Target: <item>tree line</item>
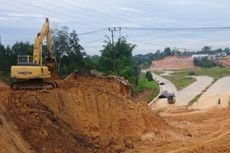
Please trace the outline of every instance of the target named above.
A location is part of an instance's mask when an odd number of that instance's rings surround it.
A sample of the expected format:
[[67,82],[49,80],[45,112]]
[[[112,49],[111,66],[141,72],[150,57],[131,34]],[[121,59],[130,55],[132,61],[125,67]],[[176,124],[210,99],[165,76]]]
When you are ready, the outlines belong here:
[[[223,48],[216,49],[212,49],[212,47],[210,46],[205,46],[199,51],[180,51],[177,49],[172,49],[168,47],[167,47],[162,51],[158,50],[154,53],[143,54],[139,54],[134,56],[135,60],[143,68],[151,66],[152,61],[162,59],[168,56],[176,55],[177,56],[191,56],[197,54],[206,54],[213,55],[219,53],[224,52],[228,55],[230,55],[230,49],[228,48],[221,49]],[[208,67],[217,66],[220,64],[216,63],[215,65],[215,62],[208,59],[203,59],[205,60],[200,59],[196,59],[194,62],[195,65],[203,67]]]
[[[129,43],[125,37],[121,37],[113,44],[107,36],[107,40],[105,40],[101,51],[100,49],[101,56],[91,56],[86,53],[83,47],[79,42],[79,38],[75,30],[71,31],[65,26],[58,29],[56,28],[52,30],[52,38],[53,44],[52,48],[59,65],[59,74],[64,77],[66,76],[75,70],[82,72],[94,69],[105,73],[105,75],[109,75],[109,74],[122,76],[128,80],[134,87],[137,86],[140,72],[138,65],[135,61],[132,54],[133,50],[136,46],[133,44]],[[11,65],[16,65],[18,55],[32,55],[33,51],[33,44],[26,42],[16,42],[12,47],[0,45],[0,72],[9,74]],[[46,46],[43,46],[43,56],[47,55],[47,50]]]

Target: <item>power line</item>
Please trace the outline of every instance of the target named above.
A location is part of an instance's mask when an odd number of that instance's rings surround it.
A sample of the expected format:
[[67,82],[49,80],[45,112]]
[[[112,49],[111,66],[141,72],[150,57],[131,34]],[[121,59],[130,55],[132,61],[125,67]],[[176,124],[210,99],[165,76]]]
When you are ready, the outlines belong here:
[[121,27],[122,29],[127,30],[147,30],[162,31],[194,31],[199,30],[197,31],[208,30],[212,30],[216,31],[217,30],[230,31],[230,27],[167,27],[163,28],[153,27]]
[[[178,31],[182,31],[180,30],[185,31],[183,30],[187,31],[192,30],[194,31],[197,30],[201,31],[202,30],[215,30],[213,31],[217,30],[230,31],[230,27],[200,27],[190,28],[186,28],[180,27],[182,28],[177,27],[171,28],[164,28],[148,27],[108,27],[109,32],[111,32],[112,40],[113,42],[114,38],[114,32],[118,31],[120,36],[121,29],[128,30],[150,30],[159,31],[157,30],[164,31],[170,31],[168,30],[176,31],[174,30]],[[95,31],[90,31],[82,33],[77,34],[80,36],[83,35],[88,35],[104,31],[106,31],[106,28],[101,28],[103,29],[93,30]]]
[[100,29],[92,31],[91,31],[86,32],[82,33],[77,34],[80,36],[84,35],[88,35],[100,32],[106,31],[108,29],[105,28],[101,28],[103,29]]

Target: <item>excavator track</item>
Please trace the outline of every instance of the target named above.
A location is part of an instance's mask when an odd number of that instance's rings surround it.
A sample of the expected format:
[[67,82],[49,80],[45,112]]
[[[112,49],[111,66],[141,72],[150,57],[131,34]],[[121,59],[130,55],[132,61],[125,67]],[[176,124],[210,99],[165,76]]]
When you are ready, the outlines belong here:
[[11,84],[11,89],[16,90],[36,90],[49,89],[53,89],[58,87],[57,83],[55,81],[47,80],[37,79],[34,79],[30,80],[26,80],[15,82]]

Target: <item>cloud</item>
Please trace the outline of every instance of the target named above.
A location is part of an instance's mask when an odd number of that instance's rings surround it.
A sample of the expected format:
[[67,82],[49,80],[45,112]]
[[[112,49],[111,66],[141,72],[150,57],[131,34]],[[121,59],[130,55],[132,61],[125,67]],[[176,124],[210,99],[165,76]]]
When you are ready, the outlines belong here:
[[[74,28],[78,33],[82,33],[112,26],[133,27],[208,27],[229,26],[230,19],[226,17],[230,14],[230,1],[228,0],[170,0],[116,0],[96,0],[92,1],[88,0],[64,0],[58,0],[54,1],[48,0],[30,1],[32,0],[18,0],[10,1],[0,0],[1,5],[0,6],[1,11],[0,14],[0,31],[4,44],[8,44],[12,45],[16,40],[26,40],[33,42],[34,35],[37,33],[44,21],[44,17],[49,17],[52,25],[56,24],[61,25],[68,25],[72,31]],[[200,31],[196,32],[176,31],[171,32],[167,31],[151,31],[130,30],[122,29],[121,34],[128,37],[129,40],[137,44],[139,46],[135,49],[135,53],[141,53],[158,49],[162,49],[167,46],[172,47],[180,47],[192,49],[197,49],[204,45],[209,44],[215,47],[222,47],[230,46],[228,39],[230,32],[206,32]],[[109,31],[105,31],[90,35],[80,36],[81,43],[89,54],[98,54],[105,38],[104,35],[110,35]],[[116,39],[120,34],[116,33]]]

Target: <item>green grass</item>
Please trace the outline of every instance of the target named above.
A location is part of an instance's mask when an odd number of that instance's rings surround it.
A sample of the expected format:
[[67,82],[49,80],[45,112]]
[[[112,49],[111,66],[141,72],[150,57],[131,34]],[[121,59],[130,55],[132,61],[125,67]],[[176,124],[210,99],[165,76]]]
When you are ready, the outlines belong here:
[[182,76],[193,76],[191,75],[197,76],[206,75],[211,77],[215,79],[214,80],[211,85],[209,85],[206,89],[205,88],[202,92],[189,102],[188,106],[192,105],[195,102],[202,96],[205,91],[207,91],[212,84],[219,79],[226,76],[230,76],[230,68],[224,67],[215,67],[211,68],[198,68],[190,70],[185,70],[176,72],[171,75]]
[[154,71],[155,74],[160,75],[164,73],[165,72],[159,71]]
[[153,80],[154,81],[148,81],[144,76],[144,74],[141,74],[138,82],[138,86],[134,89],[134,91],[136,94],[141,93],[142,93],[146,90],[150,90],[149,89],[153,91],[152,95],[148,97],[147,96],[147,101],[150,102],[159,94],[159,86],[157,82]]
[[178,76],[183,75],[183,76],[187,75],[194,75],[198,76],[203,75],[207,75],[214,78],[216,80],[217,80],[223,77],[228,76],[230,75],[230,68],[218,67],[215,67],[211,68],[199,68],[191,70],[187,70],[179,71],[172,74],[175,75],[180,75]]
[[196,81],[196,80],[195,78],[184,75],[172,75],[168,76],[162,76],[165,78],[169,80],[176,86],[177,90],[180,90],[186,87]]

